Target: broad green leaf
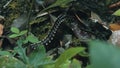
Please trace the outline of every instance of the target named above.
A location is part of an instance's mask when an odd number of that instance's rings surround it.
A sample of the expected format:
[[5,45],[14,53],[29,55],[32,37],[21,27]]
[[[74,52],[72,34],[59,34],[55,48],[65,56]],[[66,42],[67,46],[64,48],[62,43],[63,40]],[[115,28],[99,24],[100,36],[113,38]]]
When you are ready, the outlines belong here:
[[28,40],[26,38],[23,42],[23,44],[29,43],[28,42]]
[[67,60],[68,61],[64,62],[65,63],[61,65],[60,68],[69,68],[71,63],[71,61]]
[[55,3],[48,7],[54,7],[59,6],[63,7],[67,5],[69,3],[73,1],[74,0],[57,0]]
[[29,35],[27,38],[28,41],[32,43],[36,43],[39,42],[38,38],[33,35]]
[[81,68],[81,64],[80,61],[79,61],[75,59],[73,59],[71,66],[71,68]]
[[14,33],[18,34],[20,32],[18,28],[14,27],[10,27],[12,28],[10,30]]
[[53,63],[54,62],[50,59],[52,58],[47,57],[44,46],[42,45],[40,45],[36,48],[38,49],[36,49],[31,53],[29,57],[30,63],[31,64],[35,67],[37,67],[40,66],[38,67],[44,66],[44,65]]
[[6,51],[0,51],[0,56],[2,56],[6,55],[11,56],[12,54],[10,52]]
[[91,67],[89,68],[120,68],[120,63],[119,65],[120,61],[120,48],[114,46],[105,42],[97,41],[93,41],[91,42],[90,43],[90,55]]
[[61,65],[65,63],[63,62],[65,62],[74,56],[78,53],[85,50],[85,48],[81,47],[74,47],[76,48],[71,48],[67,50],[62,54],[60,56],[57,60],[55,64],[55,68],[59,68],[60,66]]
[[87,52],[83,51],[84,52],[80,52],[79,55],[84,57],[88,57],[89,55]]
[[43,10],[44,11],[54,7],[60,6],[61,7],[67,7],[65,6],[74,0],[57,0],[56,2]]
[[23,35],[27,33],[27,30],[24,30],[20,32],[19,35]]
[[113,13],[113,15],[118,16],[120,16],[120,9],[119,9]]
[[19,45],[13,49],[17,52],[16,53],[20,54],[19,55],[19,58],[25,63],[27,63],[25,64],[29,63],[28,56],[27,58],[26,52],[26,48],[23,48],[22,46],[23,42],[24,41],[20,39],[20,40],[17,41],[17,45]]
[[8,37],[12,38],[15,38],[19,36],[18,34],[13,34]]
[[26,68],[26,65],[24,63],[17,59],[13,57],[9,56],[0,56],[0,68]]

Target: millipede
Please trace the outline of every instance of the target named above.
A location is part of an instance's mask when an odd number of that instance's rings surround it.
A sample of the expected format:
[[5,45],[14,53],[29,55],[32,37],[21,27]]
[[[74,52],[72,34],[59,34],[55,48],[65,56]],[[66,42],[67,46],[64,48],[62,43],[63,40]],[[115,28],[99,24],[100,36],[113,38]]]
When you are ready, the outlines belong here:
[[58,16],[58,18],[54,24],[51,30],[45,38],[46,39],[44,39],[40,42],[44,45],[49,45],[47,44],[52,42],[50,41],[54,39],[52,38],[56,35],[55,34],[59,28],[59,27],[61,24],[65,19],[63,19],[67,16],[65,15],[60,14],[62,15]]
[[34,44],[31,44],[31,46],[34,50],[35,49],[37,44],[41,44],[46,46],[50,44],[48,43],[52,43],[51,42],[54,38],[55,35],[59,28],[61,24],[61,23],[65,21],[66,14],[62,13],[64,14],[59,15],[57,18],[57,19],[51,29],[48,33],[48,34],[43,40],[38,42]]

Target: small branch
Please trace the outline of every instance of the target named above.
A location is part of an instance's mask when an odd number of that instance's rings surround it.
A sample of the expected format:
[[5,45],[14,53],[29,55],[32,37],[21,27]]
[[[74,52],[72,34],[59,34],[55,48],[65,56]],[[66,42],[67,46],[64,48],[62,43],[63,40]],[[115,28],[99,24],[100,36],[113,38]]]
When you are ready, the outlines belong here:
[[9,0],[3,7],[4,8],[6,8],[12,1],[13,0]]

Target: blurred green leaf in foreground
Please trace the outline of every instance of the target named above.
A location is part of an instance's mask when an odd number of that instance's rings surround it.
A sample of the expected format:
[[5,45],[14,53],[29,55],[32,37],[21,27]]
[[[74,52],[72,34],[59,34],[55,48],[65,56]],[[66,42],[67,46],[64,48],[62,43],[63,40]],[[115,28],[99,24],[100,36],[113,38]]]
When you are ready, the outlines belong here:
[[91,64],[90,68],[120,68],[120,49],[117,47],[112,45],[105,42],[97,41],[93,41],[91,42],[90,43],[90,58]]

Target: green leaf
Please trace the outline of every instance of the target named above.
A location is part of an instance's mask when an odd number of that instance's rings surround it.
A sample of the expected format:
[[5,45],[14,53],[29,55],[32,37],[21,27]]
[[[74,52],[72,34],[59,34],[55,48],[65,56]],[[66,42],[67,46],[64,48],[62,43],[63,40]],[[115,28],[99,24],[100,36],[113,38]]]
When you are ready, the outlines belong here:
[[45,49],[43,45],[40,45],[36,48],[38,49],[36,49],[31,53],[29,57],[30,63],[31,64],[35,67],[41,66],[45,66],[44,65],[53,63],[54,62],[50,59],[52,58],[47,57]]
[[68,61],[64,62],[65,63],[61,65],[60,68],[69,68],[71,63],[71,61],[67,60]]
[[19,35],[23,35],[27,33],[27,30],[24,30],[20,32]]
[[0,51],[0,56],[2,56],[6,55],[11,56],[12,54],[10,52],[6,51]]
[[12,38],[15,38],[19,36],[18,34],[13,34],[8,37]]
[[20,40],[17,41],[17,44],[18,46],[14,48],[15,52],[19,54],[19,58],[25,63],[27,63],[25,64],[29,63],[28,56],[27,58],[26,52],[26,48],[23,48],[22,46],[23,42],[24,41],[20,39]]
[[71,66],[71,68],[81,68],[81,64],[80,61],[79,61],[75,59],[73,59]]
[[33,35],[29,35],[27,38],[28,41],[32,43],[36,43],[39,42],[38,38]]
[[9,56],[0,56],[0,68],[27,68],[25,64],[19,60],[13,57]]
[[23,42],[23,44],[29,43],[28,42],[28,40],[26,38]]
[[81,56],[86,57],[88,57],[90,55],[85,51],[77,53]]
[[44,11],[57,6],[64,7],[66,7],[67,4],[73,1],[74,0],[57,0],[56,2],[43,10]]
[[113,13],[113,15],[118,16],[120,16],[120,9],[119,9]]
[[74,47],[76,48],[71,48],[67,50],[62,54],[60,56],[57,60],[55,64],[55,68],[59,68],[60,66],[61,65],[65,63],[63,62],[65,62],[74,56],[78,53],[85,50],[85,48],[81,47]]
[[120,63],[119,65],[120,61],[120,48],[114,46],[105,42],[97,41],[93,41],[91,42],[90,43],[90,55],[91,67],[89,68],[120,68]]
[[69,3],[73,1],[74,0],[57,0],[55,3],[48,7],[54,7],[59,6],[63,7],[67,5]]
[[18,34],[20,32],[18,28],[14,27],[10,27],[12,28],[10,30],[14,33]]

